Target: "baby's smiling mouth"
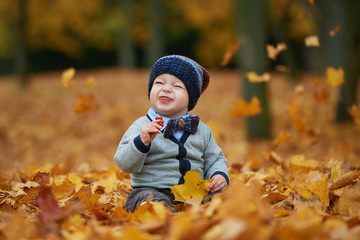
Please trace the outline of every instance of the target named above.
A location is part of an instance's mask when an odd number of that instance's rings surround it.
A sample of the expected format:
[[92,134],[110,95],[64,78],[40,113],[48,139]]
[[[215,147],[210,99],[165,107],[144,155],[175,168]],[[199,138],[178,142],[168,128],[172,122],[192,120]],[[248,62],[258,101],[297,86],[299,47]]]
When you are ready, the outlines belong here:
[[163,103],[170,103],[172,100],[172,98],[165,96],[160,96],[159,99],[160,102]]

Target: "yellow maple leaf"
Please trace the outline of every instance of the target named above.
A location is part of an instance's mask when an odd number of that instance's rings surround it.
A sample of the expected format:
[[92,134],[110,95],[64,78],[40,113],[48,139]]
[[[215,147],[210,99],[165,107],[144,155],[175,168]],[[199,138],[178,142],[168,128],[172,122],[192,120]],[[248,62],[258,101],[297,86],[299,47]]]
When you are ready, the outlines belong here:
[[323,204],[323,208],[326,209],[329,205],[330,201],[329,197],[328,178],[328,174],[324,174],[318,181],[308,181],[304,183],[307,189],[319,197],[320,200]]
[[62,85],[67,88],[71,88],[75,86],[75,82],[72,81],[72,80],[75,75],[75,70],[74,68],[70,68],[63,71],[61,81],[62,81]]
[[252,71],[246,74],[246,76],[249,81],[250,82],[254,83],[263,82],[269,82],[271,79],[271,77],[269,73],[265,73],[261,75],[259,75],[256,73]]
[[74,185],[76,193],[77,192],[81,189],[82,185],[83,187],[82,179],[83,178],[81,178],[76,175],[72,173],[69,173],[68,176],[68,178],[73,185]]
[[189,199],[192,198],[196,198],[201,201],[202,200],[204,196],[208,194],[210,190],[209,186],[213,179],[201,180],[201,173],[195,171],[189,170],[184,177],[185,183],[183,184],[176,185],[172,187],[171,188],[172,193],[174,194],[176,202],[177,201],[184,202]]
[[326,72],[326,80],[329,85],[334,88],[339,86],[343,84],[345,82],[344,77],[344,73],[343,68],[340,67],[340,68],[336,70],[334,67],[327,67]]
[[260,104],[260,102],[257,97],[253,97],[249,103],[242,99],[238,99],[237,101],[236,108],[232,110],[229,111],[230,116],[254,116],[258,114],[262,111]]

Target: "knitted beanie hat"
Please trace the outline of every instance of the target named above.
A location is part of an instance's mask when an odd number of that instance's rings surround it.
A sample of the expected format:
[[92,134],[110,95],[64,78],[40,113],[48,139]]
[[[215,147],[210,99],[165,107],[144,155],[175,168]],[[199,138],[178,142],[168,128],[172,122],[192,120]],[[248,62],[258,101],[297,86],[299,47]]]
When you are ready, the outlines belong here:
[[209,74],[207,70],[191,59],[183,56],[177,55],[171,55],[160,58],[154,65],[151,70],[149,79],[148,88],[148,96],[150,99],[150,92],[152,88],[153,82],[156,77],[162,74],[167,73],[172,75],[176,77],[182,81],[186,87],[189,96],[189,100],[188,111],[192,110],[195,106],[200,96],[208,86],[210,78]]

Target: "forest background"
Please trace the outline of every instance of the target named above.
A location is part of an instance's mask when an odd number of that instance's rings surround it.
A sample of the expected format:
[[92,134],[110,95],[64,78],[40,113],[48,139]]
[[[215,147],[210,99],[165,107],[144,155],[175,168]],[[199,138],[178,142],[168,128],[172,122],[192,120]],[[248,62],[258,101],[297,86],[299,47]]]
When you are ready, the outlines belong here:
[[[80,233],[84,240],[90,235],[118,237],[133,233],[139,239],[188,239],[187,233],[207,239],[218,239],[220,233],[230,232],[229,240],[241,236],[255,239],[259,237],[253,229],[265,229],[258,233],[264,238],[286,239],[296,233],[300,238],[338,236],[348,239],[359,234],[360,210],[357,192],[359,188],[360,125],[359,94],[360,39],[359,18],[360,2],[356,0],[265,0],[261,1],[229,0],[220,1],[162,0],[93,0],[85,2],[77,0],[2,0],[0,4],[0,175],[0,204],[2,212],[0,220],[0,238],[37,237],[71,238]],[[149,107],[147,96],[147,84],[150,67],[158,58],[168,54],[180,54],[192,58],[209,70],[211,77],[210,86],[200,99],[194,113],[211,126],[214,136],[228,159],[233,188],[213,204],[203,206],[193,202],[186,204],[182,214],[171,218],[160,206],[148,206],[134,216],[123,212],[124,200],[131,188],[128,175],[120,171],[112,159],[121,136],[135,119],[143,115]],[[340,176],[346,176],[346,181],[336,187],[337,193],[330,186]],[[64,209],[77,201],[84,203],[76,212]],[[238,212],[230,213],[239,201],[247,207]],[[26,232],[17,231],[17,226],[30,225]],[[35,224],[38,220],[49,223],[41,226]],[[227,226],[235,226],[232,233]],[[151,226],[150,221],[159,223]]]

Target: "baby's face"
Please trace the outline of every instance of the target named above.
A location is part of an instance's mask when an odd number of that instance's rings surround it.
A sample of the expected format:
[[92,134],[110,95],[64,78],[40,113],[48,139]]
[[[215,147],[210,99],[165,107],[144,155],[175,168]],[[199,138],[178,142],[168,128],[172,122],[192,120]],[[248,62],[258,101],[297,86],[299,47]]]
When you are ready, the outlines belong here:
[[182,81],[176,77],[172,75],[168,74],[161,74],[154,80],[152,88],[150,94],[150,103],[153,108],[161,115],[173,119],[187,114],[188,111],[189,97],[186,87]]

